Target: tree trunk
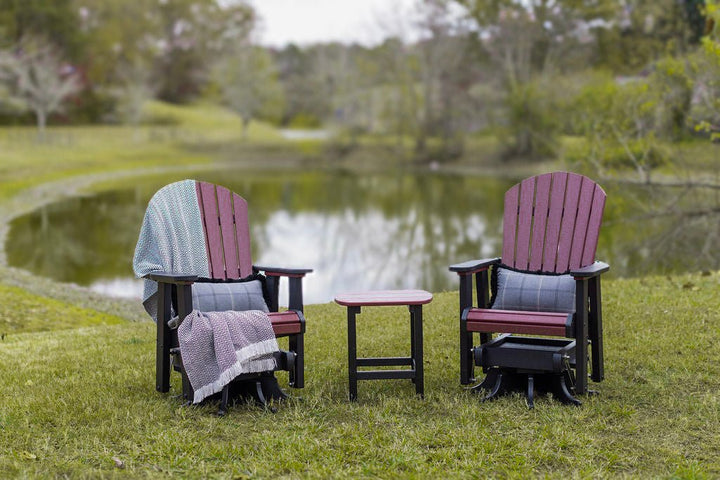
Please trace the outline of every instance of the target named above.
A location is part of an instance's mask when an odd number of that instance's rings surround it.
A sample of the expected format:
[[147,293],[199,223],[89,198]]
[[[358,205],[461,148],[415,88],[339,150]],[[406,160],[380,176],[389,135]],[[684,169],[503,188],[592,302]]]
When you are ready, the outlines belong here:
[[36,109],[36,113],[38,132],[38,143],[45,143],[45,131],[47,114],[43,108]]
[[251,121],[251,118],[247,117],[242,117],[242,140],[245,141],[247,140],[247,134],[249,125]]

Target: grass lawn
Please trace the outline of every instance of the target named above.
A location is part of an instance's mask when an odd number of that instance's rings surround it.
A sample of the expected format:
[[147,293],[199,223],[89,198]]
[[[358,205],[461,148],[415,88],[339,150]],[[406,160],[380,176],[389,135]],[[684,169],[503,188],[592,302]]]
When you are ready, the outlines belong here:
[[[481,404],[458,384],[456,292],[440,293],[425,310],[426,399],[415,398],[413,385],[407,380],[360,382],[358,403],[347,402],[346,330],[344,309],[333,304],[307,306],[307,388],[292,392],[300,397],[283,404],[276,414],[248,405],[235,406],[224,419],[214,416],[217,406],[181,407],[179,399],[154,392],[154,325],[149,322],[120,323],[108,316],[102,326],[86,326],[93,312],[67,309],[68,322],[77,321],[78,328],[46,332],[8,333],[0,344],[0,477],[164,477],[170,475],[193,478],[358,477],[460,477],[497,476],[714,478],[720,475],[720,344],[717,301],[720,273],[611,281],[604,284],[604,302],[607,380],[597,386],[601,395],[584,399],[583,407],[564,406],[546,397],[538,398],[535,410],[528,410],[521,395]],[[365,309],[359,319],[359,354],[364,355],[406,354],[408,348],[406,311],[402,308]],[[2,315],[19,324],[34,313],[3,302]],[[179,391],[179,377],[173,374],[173,393]]]
[[[216,405],[183,408],[177,398],[154,391],[155,331],[136,302],[104,298],[80,288],[63,285],[6,266],[0,254],[0,478],[97,477],[268,478],[380,477],[385,478],[566,477],[720,478],[720,273],[607,281],[603,284],[607,380],[596,387],[602,394],[584,399],[582,408],[565,406],[547,398],[537,399],[535,410],[528,410],[520,394],[483,404],[459,386],[457,292],[438,293],[424,311],[426,399],[415,398],[413,385],[407,380],[359,382],[359,402],[347,402],[347,359],[345,309],[333,304],[307,306],[306,387],[274,414],[250,405],[238,405],[224,418],[215,417]],[[143,127],[66,127],[49,129],[47,143],[36,144],[32,128],[0,128],[0,242],[12,217],[81,188],[101,189],[128,180],[119,173],[212,163],[302,162],[322,151],[318,142],[286,143],[267,125],[252,123],[247,141],[242,143],[239,119],[214,107],[201,105],[190,109],[152,103],[147,113],[157,124]],[[402,308],[364,309],[358,321],[358,353],[363,356],[406,355],[409,349],[407,311]],[[362,166],[373,155],[375,164],[382,162],[389,146],[381,142],[337,160],[337,167]],[[179,378],[174,374],[172,393],[179,392]],[[465,159],[456,168],[468,167],[474,159]],[[286,374],[279,374],[281,384],[287,384]]]

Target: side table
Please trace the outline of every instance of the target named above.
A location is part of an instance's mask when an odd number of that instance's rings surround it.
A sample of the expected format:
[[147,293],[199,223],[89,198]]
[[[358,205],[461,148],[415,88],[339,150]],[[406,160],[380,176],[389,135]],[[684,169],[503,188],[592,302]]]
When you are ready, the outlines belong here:
[[[338,294],[335,298],[336,303],[347,307],[348,340],[349,397],[352,402],[357,399],[357,380],[392,379],[410,379],[414,382],[417,394],[424,396],[423,349],[422,306],[432,301],[432,294],[423,290],[385,290]],[[383,357],[357,358],[356,333],[356,317],[361,311],[361,307],[394,306],[405,305],[409,308],[411,324],[411,357]],[[407,366],[411,369],[385,370],[367,370],[359,371],[357,367],[386,366]]]

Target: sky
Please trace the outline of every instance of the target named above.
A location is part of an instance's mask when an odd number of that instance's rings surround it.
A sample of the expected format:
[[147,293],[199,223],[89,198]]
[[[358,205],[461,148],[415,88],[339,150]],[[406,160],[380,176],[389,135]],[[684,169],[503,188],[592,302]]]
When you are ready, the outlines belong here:
[[262,20],[258,38],[261,44],[268,46],[281,47],[291,42],[301,46],[313,43],[336,41],[347,43],[355,42],[368,46],[376,45],[391,33],[407,40],[412,38],[406,21],[416,0],[249,0]]

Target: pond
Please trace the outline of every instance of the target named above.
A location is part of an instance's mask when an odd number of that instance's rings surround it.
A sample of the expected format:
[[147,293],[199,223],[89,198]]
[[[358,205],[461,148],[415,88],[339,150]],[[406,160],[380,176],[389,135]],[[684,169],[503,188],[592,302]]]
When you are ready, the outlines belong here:
[[[242,195],[249,203],[254,263],[277,266],[314,268],[314,272],[304,280],[305,303],[329,302],[336,292],[367,289],[420,288],[435,292],[457,289],[457,279],[447,266],[465,260],[500,255],[503,193],[520,179],[500,179],[487,176],[465,176],[433,172],[353,173],[345,171],[227,170],[192,174],[197,179],[222,184]],[[132,256],[148,199],[163,185],[185,177],[179,174],[144,178],[124,187],[91,196],[73,198],[48,206],[13,221],[6,246],[9,264],[61,281],[79,284],[110,295],[140,298],[142,281],[132,278]],[[660,217],[637,219],[635,203],[647,203],[648,194],[638,189],[629,194],[627,189],[605,184],[608,199],[597,257],[611,264],[611,276],[625,276],[719,267],[716,258],[709,263],[700,253],[707,238],[707,224],[695,222],[680,228],[676,218]]]

